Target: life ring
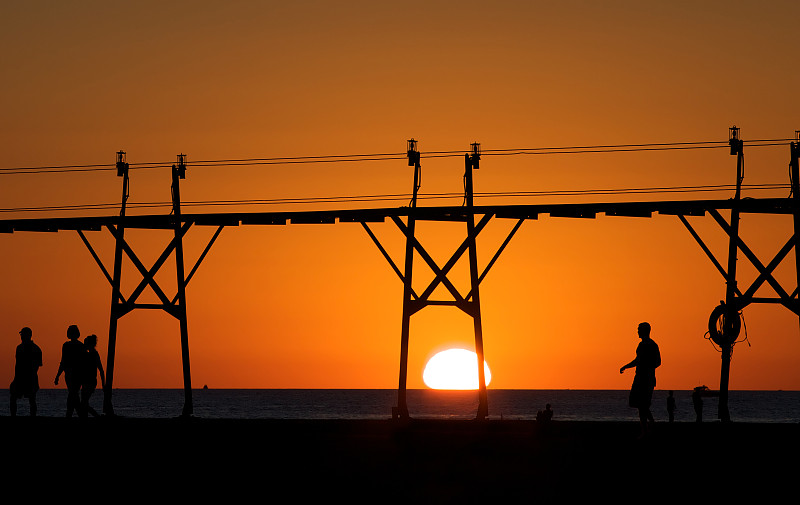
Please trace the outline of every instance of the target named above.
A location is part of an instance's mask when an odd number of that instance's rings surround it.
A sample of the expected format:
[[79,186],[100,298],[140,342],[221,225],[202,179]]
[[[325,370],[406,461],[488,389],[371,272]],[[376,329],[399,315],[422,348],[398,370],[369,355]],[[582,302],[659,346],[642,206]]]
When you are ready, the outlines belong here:
[[741,319],[737,311],[736,317],[731,324],[731,335],[725,337],[722,330],[725,326],[725,316],[728,309],[726,305],[722,303],[715,308],[712,312],[709,319],[708,328],[710,337],[717,345],[722,346],[726,344],[731,345],[735,342],[741,330]]

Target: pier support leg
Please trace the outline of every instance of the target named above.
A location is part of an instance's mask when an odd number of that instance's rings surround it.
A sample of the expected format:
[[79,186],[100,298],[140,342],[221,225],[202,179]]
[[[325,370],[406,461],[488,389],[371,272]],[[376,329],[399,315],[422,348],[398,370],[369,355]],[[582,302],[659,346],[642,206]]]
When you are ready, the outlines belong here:
[[115,352],[117,328],[117,320],[114,308],[112,307],[110,320],[106,369],[106,381],[104,390],[103,411],[104,415],[113,416],[114,414],[112,399],[114,368]]
[[791,302],[795,305],[789,308],[798,314],[800,323],[800,226],[800,130],[794,134],[799,140],[791,143],[790,147],[791,151],[790,164],[791,190],[792,200],[794,204],[793,214],[794,234],[794,246],[795,262],[797,286],[792,295]]
[[[410,331],[410,318],[414,311],[412,307],[413,290],[412,285],[413,261],[416,219],[412,209],[408,217],[406,239],[405,258],[403,280],[404,284],[403,297],[403,310],[401,328],[401,341],[397,407],[393,409],[392,418],[408,419],[409,415],[407,400],[408,355]],[[419,153],[416,148],[416,141],[412,139],[408,141],[408,155],[409,165],[414,166],[414,178],[412,196],[410,204],[411,209],[416,208],[418,192],[420,185],[420,176],[421,166]]]
[[393,410],[392,417],[395,418],[405,419],[409,417],[407,401],[407,383],[408,361],[410,323],[410,317],[409,302],[405,300],[403,306],[403,312],[401,330],[401,342],[397,407]]
[[743,141],[738,137],[739,129],[733,126],[730,139],[731,154],[737,156],[737,169],[736,188],[731,211],[726,286],[726,307],[723,328],[723,341],[721,345],[722,355],[719,395],[718,416],[722,422],[729,422],[728,396],[731,358],[733,346],[738,336],[738,331],[734,331],[735,324],[739,317],[738,311],[736,271],[739,242],[739,227],[740,215],[741,187],[743,180]]
[[118,320],[121,315],[118,305],[122,302],[121,287],[122,257],[124,240],[125,218],[127,200],[129,196],[129,165],[124,151],[118,151],[116,161],[117,175],[123,178],[120,214],[120,220],[116,230],[109,225],[108,229],[115,237],[115,251],[111,282],[112,290],[106,370],[106,382],[104,390],[103,413],[109,416],[114,416],[112,400],[115,354]]
[[193,406],[191,382],[190,360],[188,338],[188,326],[186,304],[186,282],[183,249],[183,235],[180,204],[180,179],[185,178],[185,155],[181,154],[178,157],[178,163],[172,167],[172,180],[173,214],[175,222],[175,254],[177,281],[177,300],[176,315],[179,320],[181,339],[181,351],[185,399],[182,416],[187,417],[193,415]]
[[484,366],[484,353],[480,299],[479,291],[480,275],[478,269],[476,237],[473,196],[473,170],[478,169],[480,156],[479,149],[479,144],[475,143],[472,147],[472,152],[466,156],[465,171],[465,186],[466,206],[470,211],[467,216],[467,233],[470,276],[471,280],[471,313],[474,324],[475,350],[477,356],[479,399],[476,419],[485,420],[488,415],[488,397]]

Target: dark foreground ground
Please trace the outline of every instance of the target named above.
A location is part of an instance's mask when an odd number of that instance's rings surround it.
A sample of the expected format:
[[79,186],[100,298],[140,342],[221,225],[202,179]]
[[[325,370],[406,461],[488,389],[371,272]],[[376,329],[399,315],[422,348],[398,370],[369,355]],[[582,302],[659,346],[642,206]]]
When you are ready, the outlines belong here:
[[649,438],[639,440],[638,423],[500,421],[344,421],[153,419],[100,418],[81,422],[75,419],[1,417],[4,492],[31,493],[32,499],[62,496],[86,497],[86,501],[189,500],[205,503],[212,500],[274,502],[340,501],[386,503],[478,503],[589,499],[595,501],[696,503],[698,499],[721,500],[796,503],[800,486],[800,424],[660,423]]

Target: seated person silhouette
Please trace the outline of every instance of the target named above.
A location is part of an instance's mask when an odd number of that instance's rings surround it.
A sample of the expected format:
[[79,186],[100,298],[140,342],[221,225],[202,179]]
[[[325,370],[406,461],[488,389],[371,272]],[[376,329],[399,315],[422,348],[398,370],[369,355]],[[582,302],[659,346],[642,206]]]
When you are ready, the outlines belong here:
[[542,422],[548,422],[552,419],[553,413],[552,409],[550,404],[548,402],[544,411],[538,411],[537,413],[536,420]]

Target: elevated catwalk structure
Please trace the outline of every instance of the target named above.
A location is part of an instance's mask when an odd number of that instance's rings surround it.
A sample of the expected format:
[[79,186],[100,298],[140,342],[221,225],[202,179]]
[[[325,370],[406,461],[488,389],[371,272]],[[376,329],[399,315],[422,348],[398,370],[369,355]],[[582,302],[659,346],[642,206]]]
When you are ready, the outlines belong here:
[[[523,222],[545,215],[568,218],[593,218],[601,214],[608,216],[651,217],[654,213],[678,217],[726,282],[726,299],[712,311],[709,320],[710,337],[722,350],[720,382],[719,419],[729,422],[728,391],[731,354],[741,328],[741,310],[753,303],[779,303],[800,317],[799,288],[785,289],[772,274],[791,252],[795,251],[795,276],[800,286],[800,136],[790,143],[790,175],[791,195],[787,198],[742,198],[744,144],[736,127],[730,129],[730,154],[736,157],[736,187],[733,199],[703,200],[478,206],[473,201],[472,172],[480,167],[480,144],[474,143],[465,155],[465,190],[463,206],[419,207],[417,202],[420,185],[421,156],[415,140],[408,141],[408,165],[415,169],[411,205],[397,208],[383,208],[280,212],[246,212],[185,214],[181,212],[180,181],[186,177],[186,155],[181,154],[172,168],[172,212],[168,215],[126,215],[129,173],[125,152],[117,153],[117,173],[123,184],[120,214],[113,216],[0,220],[0,233],[32,231],[45,232],[72,230],[78,234],[111,286],[111,300],[104,413],[113,415],[112,399],[117,323],[120,318],[136,309],[161,309],[179,320],[185,398],[182,415],[189,416],[193,413],[188,331],[186,287],[223,229],[230,226],[263,225],[356,223],[361,225],[403,283],[403,308],[397,406],[393,408],[393,418],[407,418],[409,414],[406,398],[410,317],[425,307],[439,305],[455,306],[473,319],[479,381],[477,419],[485,419],[489,412],[483,365],[483,338],[479,286]],[[795,230],[777,254],[764,264],[739,236],[739,220],[746,214],[793,215]],[[459,221],[465,224],[465,238],[442,267],[437,264],[423,246],[416,229],[416,221]],[[173,230],[174,237],[149,269],[143,264],[124,236],[127,229]],[[516,220],[509,234],[482,272],[478,270],[476,239],[493,218]],[[686,217],[710,215],[730,239],[725,267],[714,255]],[[405,236],[405,259],[402,271],[394,262],[368,224],[387,221],[392,221]],[[193,226],[211,226],[217,229],[187,276],[183,254],[183,238]],[[115,244],[114,265],[109,273],[85,234],[104,228],[113,236]],[[447,276],[464,252],[468,255],[470,291],[462,295]],[[177,293],[170,298],[158,284],[154,277],[174,253]],[[412,287],[415,252],[436,275],[423,292],[417,294]],[[122,260],[126,255],[141,275],[140,284],[126,297],[121,291]],[[753,283],[742,291],[737,283],[737,264],[739,251],[760,273]],[[161,303],[138,303],[138,298],[149,285]],[[445,287],[453,299],[435,301],[430,297],[439,285]],[[772,287],[775,297],[759,297],[755,294],[764,283]],[[731,212],[727,221],[720,211]]]

